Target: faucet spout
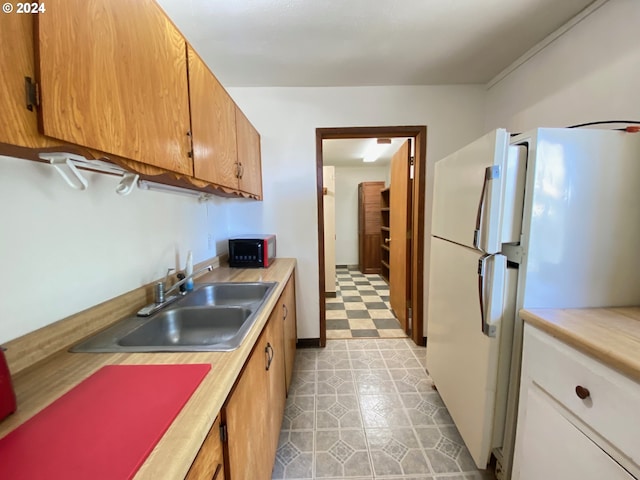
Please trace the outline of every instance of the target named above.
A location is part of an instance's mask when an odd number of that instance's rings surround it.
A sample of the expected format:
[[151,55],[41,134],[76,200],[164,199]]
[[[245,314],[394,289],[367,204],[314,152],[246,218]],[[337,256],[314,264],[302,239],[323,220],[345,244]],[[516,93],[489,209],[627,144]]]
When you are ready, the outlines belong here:
[[208,265],[196,271],[190,275],[172,285],[169,289],[165,291],[165,295],[171,293],[189,280],[202,273],[206,271],[212,271],[213,269],[212,265]]
[[212,265],[208,265],[177,282],[165,291],[163,282],[158,282],[155,287],[155,299],[154,303],[146,306],[137,312],[137,316],[142,317],[146,317],[151,315],[165,306],[180,298],[181,295],[167,295],[169,294],[191,279],[205,271],[212,271],[213,269]]

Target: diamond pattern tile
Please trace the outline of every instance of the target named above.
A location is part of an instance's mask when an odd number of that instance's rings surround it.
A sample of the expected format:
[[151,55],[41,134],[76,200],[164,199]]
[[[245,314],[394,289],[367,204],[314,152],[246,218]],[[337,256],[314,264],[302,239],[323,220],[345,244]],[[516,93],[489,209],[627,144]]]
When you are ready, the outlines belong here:
[[[416,346],[406,338],[329,339],[325,348],[299,350],[289,392],[272,477],[279,480],[445,480],[496,480],[492,472],[477,470],[454,423],[424,367],[425,348]],[[369,280],[370,276],[358,277]]]

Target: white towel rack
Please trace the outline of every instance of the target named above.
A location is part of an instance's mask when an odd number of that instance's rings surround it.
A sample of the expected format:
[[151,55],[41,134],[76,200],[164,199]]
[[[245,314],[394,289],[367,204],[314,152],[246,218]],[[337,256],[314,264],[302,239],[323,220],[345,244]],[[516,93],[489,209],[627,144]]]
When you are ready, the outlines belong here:
[[53,153],[40,153],[39,158],[48,161],[56,170],[67,184],[72,188],[79,190],[86,190],[88,187],[88,183],[85,177],[81,173],[79,168],[96,172],[121,176],[122,178],[116,188],[116,193],[120,195],[128,195],[136,185],[140,175],[128,171],[116,165],[106,162],[98,160],[88,160],[80,155],[64,152],[55,152]]

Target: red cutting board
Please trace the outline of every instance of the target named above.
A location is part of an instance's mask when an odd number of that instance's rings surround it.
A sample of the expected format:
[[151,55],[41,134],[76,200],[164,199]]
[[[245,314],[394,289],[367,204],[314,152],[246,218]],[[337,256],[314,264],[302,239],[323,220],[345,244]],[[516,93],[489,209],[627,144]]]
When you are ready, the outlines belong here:
[[190,364],[186,365],[119,365],[105,366],[0,440],[0,479],[23,480],[58,480],[123,480],[132,478],[211,368],[209,364]]

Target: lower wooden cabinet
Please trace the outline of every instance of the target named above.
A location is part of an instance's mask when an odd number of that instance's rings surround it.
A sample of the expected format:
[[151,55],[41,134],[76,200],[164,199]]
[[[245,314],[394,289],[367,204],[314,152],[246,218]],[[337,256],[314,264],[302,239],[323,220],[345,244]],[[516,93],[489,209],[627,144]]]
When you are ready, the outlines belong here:
[[223,447],[220,434],[220,416],[215,421],[188,473],[184,480],[225,480],[223,453]]
[[286,394],[291,378],[295,356],[296,334],[295,273],[292,273],[272,311],[266,324],[245,364],[243,369],[192,466],[186,480],[270,480],[275,459],[286,400]]
[[224,406],[224,426],[226,433],[227,476],[232,480],[270,480],[272,472],[286,400],[284,323],[282,315],[283,292],[252,352],[237,383]]

